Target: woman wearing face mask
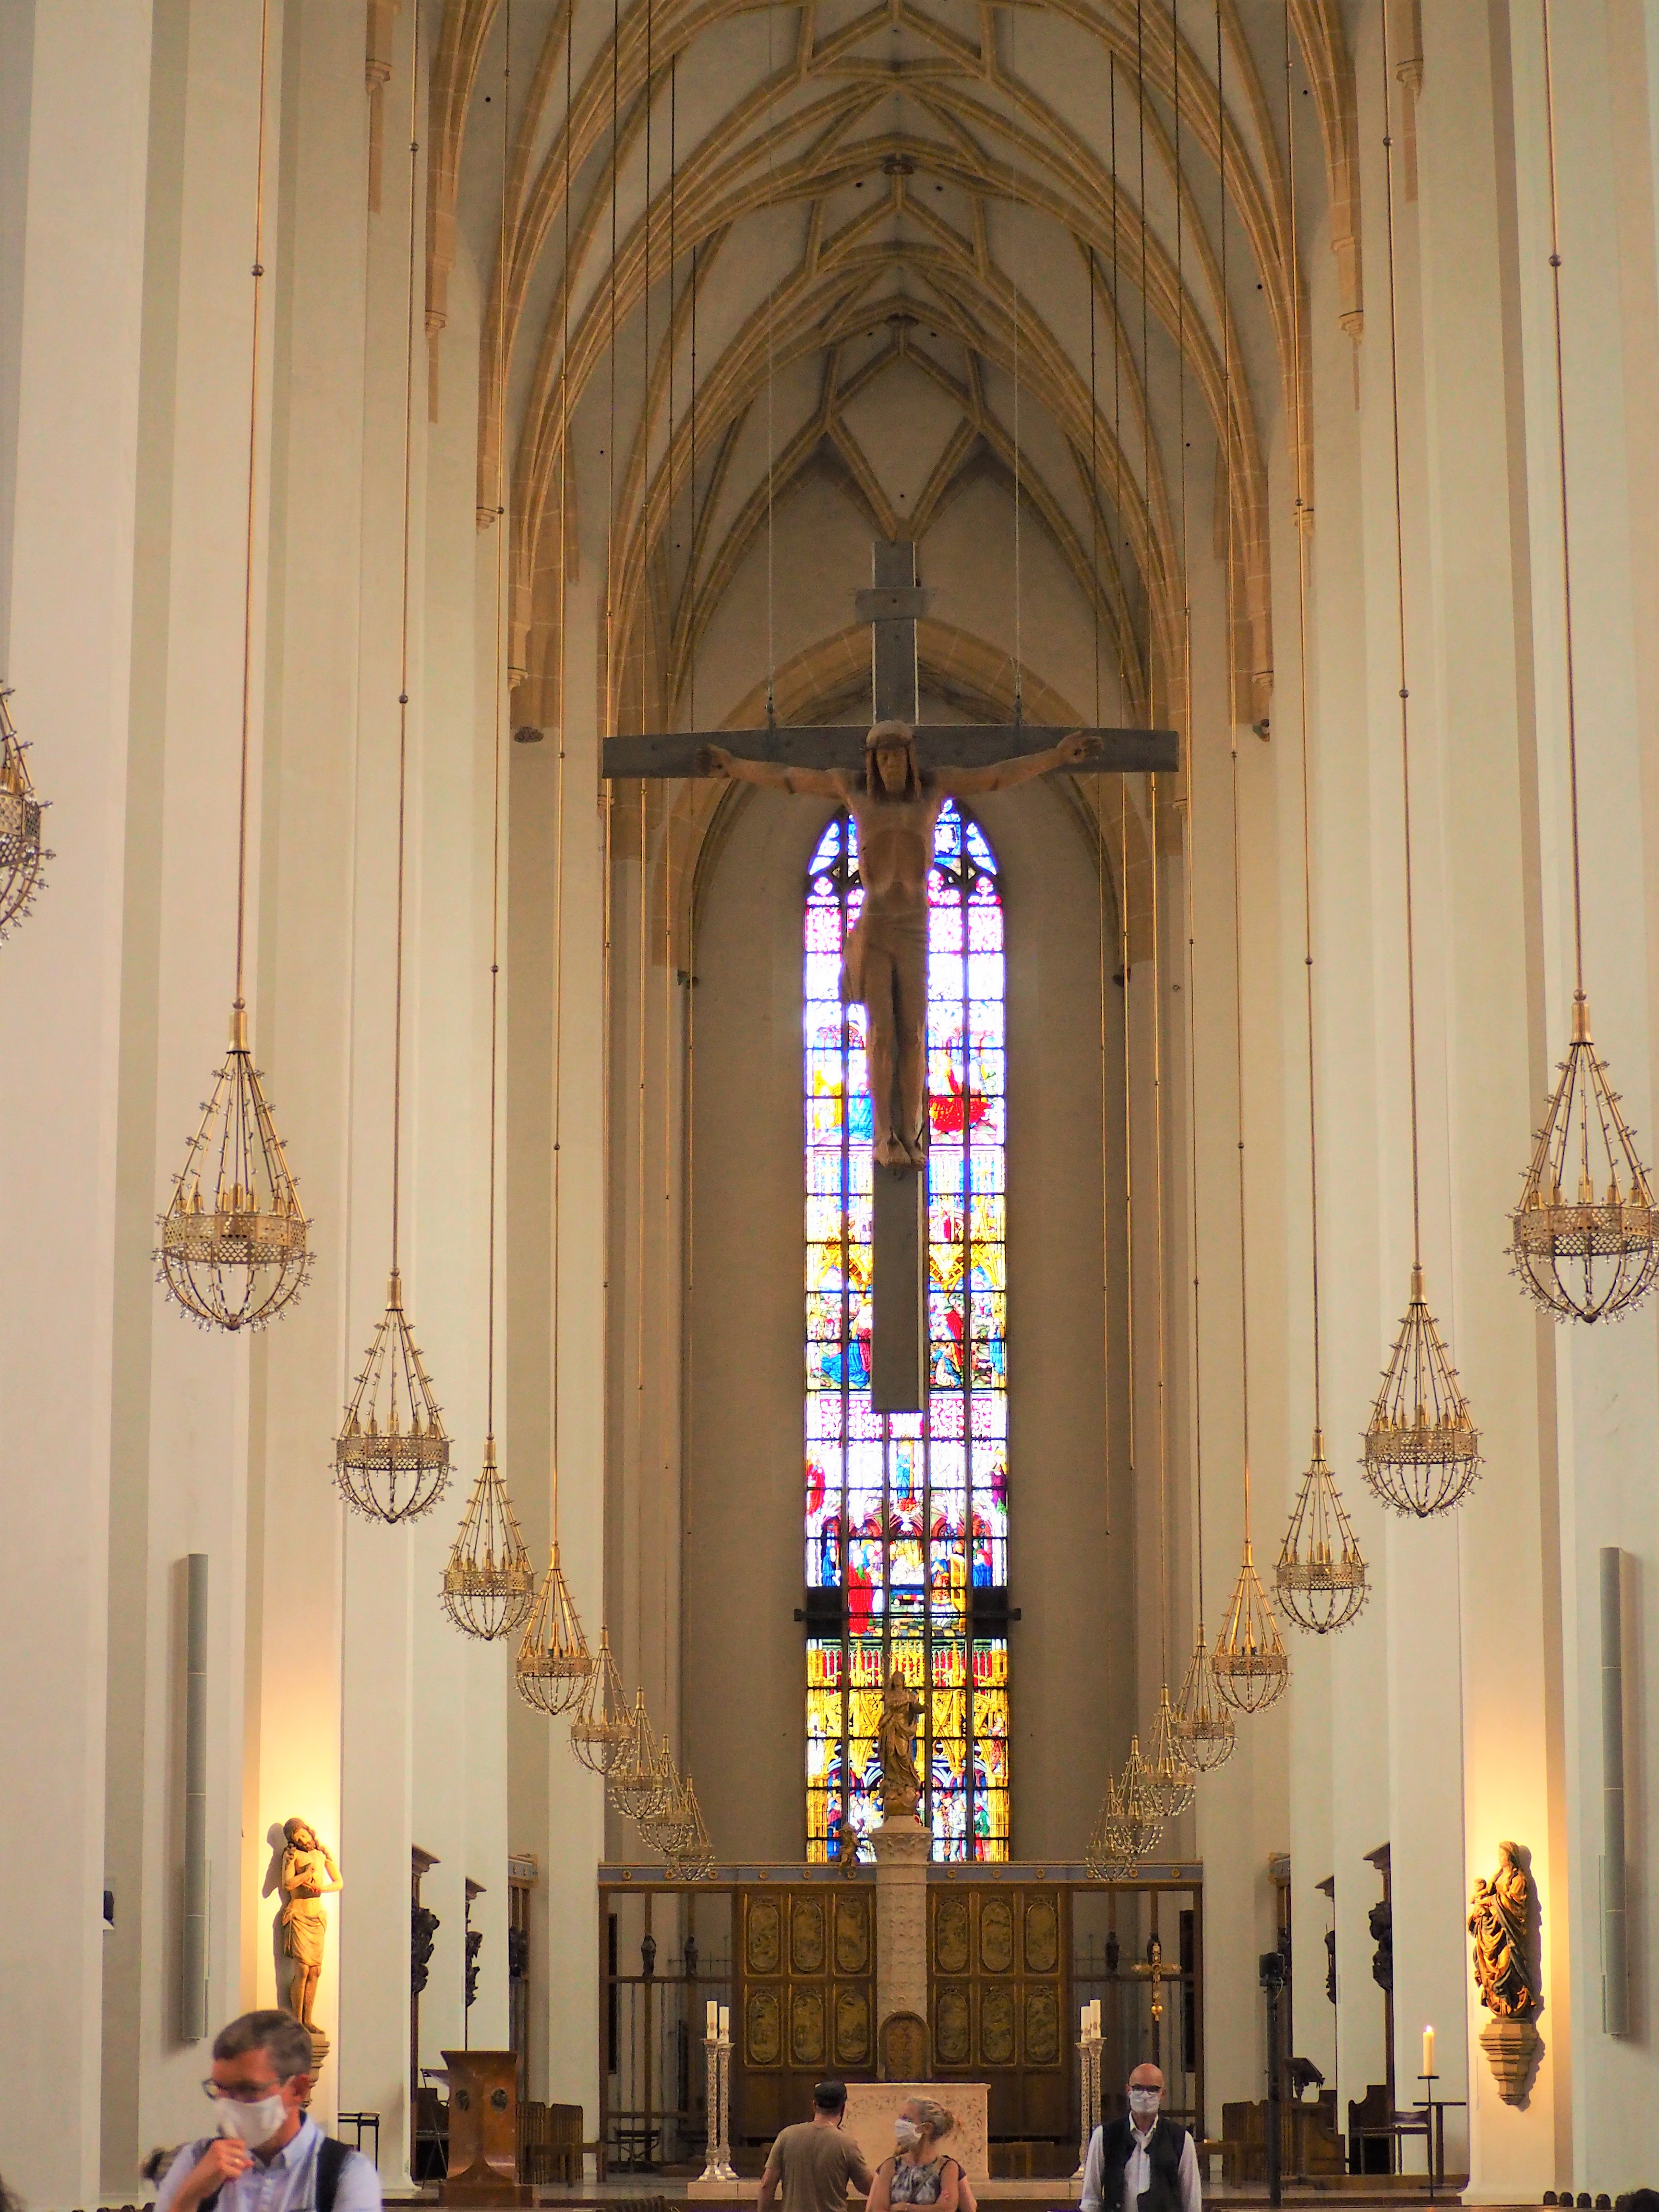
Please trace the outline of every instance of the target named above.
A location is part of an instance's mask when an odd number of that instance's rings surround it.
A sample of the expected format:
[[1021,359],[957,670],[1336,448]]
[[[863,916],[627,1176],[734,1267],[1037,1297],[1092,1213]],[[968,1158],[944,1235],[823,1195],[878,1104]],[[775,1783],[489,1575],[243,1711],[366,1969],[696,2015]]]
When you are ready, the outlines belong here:
[[915,2098],[907,2102],[895,2122],[896,2156],[883,2162],[876,2172],[866,2212],[889,2212],[892,2205],[937,2206],[940,2212],[973,2212],[973,2201],[960,2163],[937,2148],[957,2126],[953,2115],[932,2099]]

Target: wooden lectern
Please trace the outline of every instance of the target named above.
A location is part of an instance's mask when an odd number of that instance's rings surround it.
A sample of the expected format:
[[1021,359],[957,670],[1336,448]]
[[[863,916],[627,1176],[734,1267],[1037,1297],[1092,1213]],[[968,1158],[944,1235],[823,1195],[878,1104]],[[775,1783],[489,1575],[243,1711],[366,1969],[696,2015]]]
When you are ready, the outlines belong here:
[[511,2051],[444,2050],[442,2056],[448,2079],[448,2167],[441,2197],[441,2203],[484,2207],[527,2206],[534,2203],[534,2190],[519,2182],[517,2170],[517,2055]]

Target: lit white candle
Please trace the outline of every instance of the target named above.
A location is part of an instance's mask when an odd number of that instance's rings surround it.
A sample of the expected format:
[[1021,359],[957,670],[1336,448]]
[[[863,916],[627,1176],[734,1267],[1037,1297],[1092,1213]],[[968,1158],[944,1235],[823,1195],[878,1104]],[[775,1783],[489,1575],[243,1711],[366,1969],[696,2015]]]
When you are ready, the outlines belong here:
[[1435,2070],[1434,2062],[1435,2053],[1435,2032],[1432,2026],[1425,2026],[1423,2033],[1423,2054],[1422,2074],[1426,2077],[1433,2076]]
[[706,2033],[708,2037],[715,2037],[718,2033],[718,2024],[719,2008],[717,2000],[707,2000],[706,2011]]

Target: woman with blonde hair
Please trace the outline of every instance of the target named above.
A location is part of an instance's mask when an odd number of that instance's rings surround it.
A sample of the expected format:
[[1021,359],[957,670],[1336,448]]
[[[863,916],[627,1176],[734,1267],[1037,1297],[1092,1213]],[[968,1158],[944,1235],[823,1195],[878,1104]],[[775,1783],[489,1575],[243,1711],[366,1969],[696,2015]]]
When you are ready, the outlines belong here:
[[877,2168],[866,2212],[890,2212],[890,2207],[902,2205],[939,2207],[940,2212],[971,2212],[973,2200],[960,2162],[938,2148],[957,2127],[954,2115],[933,2099],[919,2096],[907,2100],[895,2123],[896,2154]]

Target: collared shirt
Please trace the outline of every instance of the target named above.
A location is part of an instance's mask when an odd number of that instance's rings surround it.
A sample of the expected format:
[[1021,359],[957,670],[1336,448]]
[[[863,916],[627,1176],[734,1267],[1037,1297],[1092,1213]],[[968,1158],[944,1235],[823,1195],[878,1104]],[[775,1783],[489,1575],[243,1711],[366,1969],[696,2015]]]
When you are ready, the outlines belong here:
[[[1130,2149],[1125,2169],[1122,2212],[1137,2212],[1139,2196],[1152,2186],[1151,2164],[1148,2146],[1152,2131],[1132,2125]],[[1103,2212],[1103,2129],[1097,2126],[1091,2136],[1085,2160],[1079,2212]],[[1184,2212],[1201,2212],[1201,2190],[1192,2135],[1184,2130],[1177,2177]]]
[[[294,2138],[266,2164],[256,2155],[248,2171],[222,2187],[215,2212],[314,2212],[317,2200],[316,2164],[324,2136],[307,2115]],[[339,2173],[335,2199],[335,2212],[381,2212],[382,2198],[379,2174],[368,2158],[350,2151]],[[210,2136],[184,2145],[174,2158],[159,2187],[155,2212],[167,2212],[182,2185],[215,2138]]]

